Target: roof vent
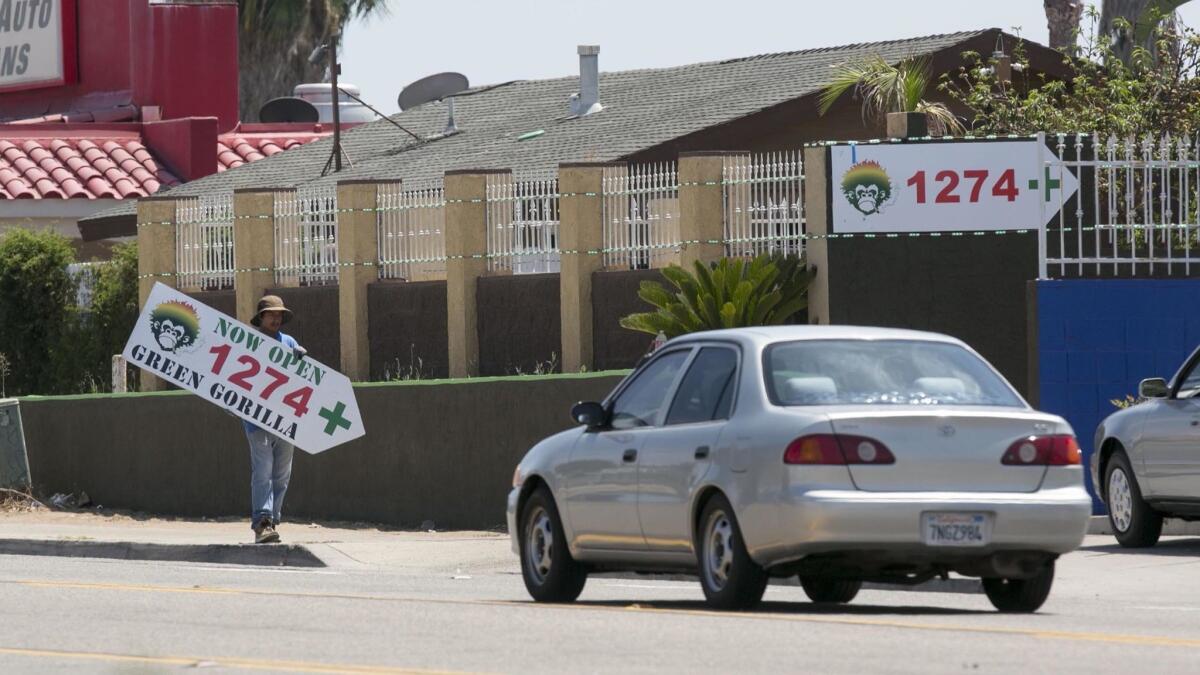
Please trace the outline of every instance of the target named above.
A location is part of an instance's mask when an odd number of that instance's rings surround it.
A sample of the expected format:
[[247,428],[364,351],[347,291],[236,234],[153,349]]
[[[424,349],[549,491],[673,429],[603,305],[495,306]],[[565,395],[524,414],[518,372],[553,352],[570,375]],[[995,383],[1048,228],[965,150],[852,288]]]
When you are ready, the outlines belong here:
[[[294,87],[294,96],[309,102],[318,112],[320,123],[332,123],[333,91],[332,86],[330,82],[301,84]],[[362,96],[359,87],[345,82],[339,82],[338,86],[341,91],[339,97],[339,115],[341,123],[372,122],[376,117],[374,113],[353,98]]]
[[580,65],[580,92],[572,95],[570,101],[570,111],[572,115],[584,116],[600,111],[604,108],[599,101],[598,64],[598,55],[601,48],[597,45],[579,45],[578,50]]

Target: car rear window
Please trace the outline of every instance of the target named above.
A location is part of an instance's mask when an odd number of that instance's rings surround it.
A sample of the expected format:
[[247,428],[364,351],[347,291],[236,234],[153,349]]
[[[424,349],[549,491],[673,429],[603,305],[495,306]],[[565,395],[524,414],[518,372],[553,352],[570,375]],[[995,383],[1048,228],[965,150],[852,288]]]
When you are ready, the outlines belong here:
[[982,359],[958,345],[938,342],[906,340],[805,340],[771,344],[764,353],[764,370],[768,392],[774,404],[788,406],[847,404],[914,405],[967,405],[1025,407],[1005,382]]

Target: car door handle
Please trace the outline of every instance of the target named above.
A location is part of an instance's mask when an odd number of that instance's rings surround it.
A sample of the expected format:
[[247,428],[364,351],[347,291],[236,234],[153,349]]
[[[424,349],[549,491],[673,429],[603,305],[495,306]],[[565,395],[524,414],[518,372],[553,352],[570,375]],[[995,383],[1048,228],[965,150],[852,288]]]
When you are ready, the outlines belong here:
[[632,462],[636,461],[637,455],[638,453],[636,449],[626,449],[623,454],[623,462]]
[[705,445],[696,448],[694,455],[695,459],[699,460],[707,458],[709,456],[710,450],[709,446]]
[[1200,426],[1200,420],[1192,420],[1191,422],[1191,426]]

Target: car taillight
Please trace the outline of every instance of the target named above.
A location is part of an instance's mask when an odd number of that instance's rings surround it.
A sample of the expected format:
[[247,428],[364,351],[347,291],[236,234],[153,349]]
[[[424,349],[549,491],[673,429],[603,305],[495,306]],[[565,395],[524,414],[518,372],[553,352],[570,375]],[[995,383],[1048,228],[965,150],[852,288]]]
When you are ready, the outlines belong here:
[[798,438],[789,443],[784,454],[784,464],[835,465],[858,464],[892,464],[896,461],[889,449],[882,443],[874,439],[858,436],[831,434],[814,434]]
[[1064,435],[1031,436],[1017,440],[1008,448],[1002,457],[1002,464],[1022,466],[1064,466],[1081,464],[1081,451],[1074,436],[1063,434]]

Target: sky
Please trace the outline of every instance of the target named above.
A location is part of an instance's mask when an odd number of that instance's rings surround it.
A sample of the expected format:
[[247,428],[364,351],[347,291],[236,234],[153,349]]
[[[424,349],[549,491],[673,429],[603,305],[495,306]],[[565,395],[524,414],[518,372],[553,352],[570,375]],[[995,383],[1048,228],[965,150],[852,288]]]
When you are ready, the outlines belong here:
[[[435,72],[456,71],[465,74],[473,86],[523,79],[537,79],[578,75],[577,44],[599,44],[601,72],[662,67],[766,53],[843,45],[997,27],[1045,45],[1049,37],[1041,0],[853,0],[736,0],[723,2],[664,0],[449,0],[435,3],[391,0],[388,15],[354,22],[346,28],[341,52],[342,80],[360,86],[364,100],[387,114],[397,112],[397,97],[404,85]],[[1200,29],[1200,0],[1194,0],[1179,10],[1184,24]]]

